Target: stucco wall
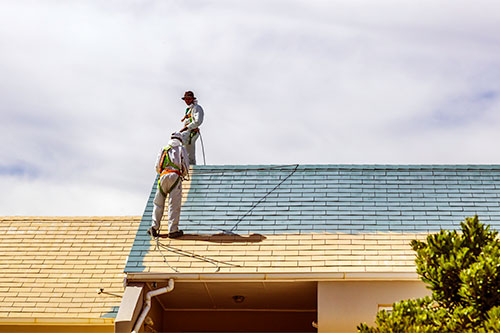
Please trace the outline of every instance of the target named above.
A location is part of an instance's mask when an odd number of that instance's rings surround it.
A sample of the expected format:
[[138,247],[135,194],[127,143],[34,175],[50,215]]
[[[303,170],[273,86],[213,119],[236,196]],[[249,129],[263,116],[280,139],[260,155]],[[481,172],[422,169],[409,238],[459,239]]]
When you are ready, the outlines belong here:
[[430,291],[426,289],[424,284],[420,281],[410,282],[365,282],[364,281],[354,282],[342,281],[344,282],[318,282],[318,332],[322,333],[339,332],[356,332],[356,326],[362,322],[373,324],[379,305],[389,305],[402,299],[417,298],[430,295]]

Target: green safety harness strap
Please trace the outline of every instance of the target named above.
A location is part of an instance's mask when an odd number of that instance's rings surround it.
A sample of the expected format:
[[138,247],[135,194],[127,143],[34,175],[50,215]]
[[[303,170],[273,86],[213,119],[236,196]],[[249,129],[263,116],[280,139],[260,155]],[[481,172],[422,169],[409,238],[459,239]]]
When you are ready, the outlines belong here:
[[[181,176],[180,168],[172,162],[171,161],[168,155],[168,151],[173,147],[169,146],[164,148],[164,150],[161,163],[159,164],[163,167],[161,167],[162,170],[158,179],[158,188],[161,194],[165,196],[169,193],[176,187],[180,180],[182,175]],[[167,192],[165,193],[161,187],[160,181],[162,176],[167,174],[169,173],[176,173],[178,176],[176,180],[173,185],[169,188]],[[168,169],[165,168],[170,167],[174,168],[174,170]]]

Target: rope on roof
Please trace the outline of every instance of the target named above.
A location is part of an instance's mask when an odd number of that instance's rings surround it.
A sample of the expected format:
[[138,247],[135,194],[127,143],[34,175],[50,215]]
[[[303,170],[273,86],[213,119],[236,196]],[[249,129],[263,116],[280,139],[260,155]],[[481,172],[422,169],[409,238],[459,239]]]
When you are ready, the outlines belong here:
[[226,233],[231,234],[235,233],[232,231],[236,230],[240,222],[247,216],[262,202],[274,191],[295,173],[299,166],[299,164],[296,164],[295,167],[290,174],[286,177],[271,190],[266,193],[258,202],[253,205],[237,222],[229,231],[225,230],[222,230]]
[[164,262],[173,270],[177,273],[179,273],[179,272],[175,267],[171,266],[167,260],[166,261],[166,257],[163,253],[160,248],[159,237],[156,237],[155,239],[156,243],[155,250],[158,250],[163,259]]
[[161,248],[173,253],[184,256],[203,261],[214,265],[216,269],[215,272],[216,273],[220,271],[220,264],[225,265],[231,267],[244,267],[238,264],[234,264],[224,261],[217,260],[209,257],[197,254],[193,252],[188,251],[177,248],[171,246],[170,243],[166,245],[159,242],[159,236],[156,239],[156,248],[160,253],[162,257],[164,262],[173,270],[177,273],[179,273],[178,269],[169,264],[165,255],[161,250]]
[[[173,247],[170,244],[166,245],[159,242],[159,237],[156,237],[156,244],[155,249],[157,249],[162,257],[164,262],[173,270],[179,274],[179,270],[171,265],[169,263],[165,255],[160,249],[164,249],[170,252],[180,255],[200,260],[214,265],[216,269],[215,272],[216,273],[220,271],[220,265],[226,265],[230,267],[243,267],[243,266],[231,263],[210,258],[206,256],[200,255],[195,253]],[[226,234],[234,234],[233,230],[236,230],[240,222],[247,216],[262,202],[274,191],[280,186],[296,172],[299,166],[299,164],[285,166],[288,167],[293,166],[294,168],[291,172],[272,189],[265,194],[261,199],[254,204],[252,206],[236,223],[230,230],[218,229],[222,231]],[[283,166],[274,167],[255,169],[246,169],[240,171],[245,171],[266,170],[279,168],[283,168]],[[189,222],[194,223],[190,219]]]
[[[245,171],[266,170],[280,168],[287,167],[285,168],[294,167],[290,174],[289,174],[279,183],[272,189],[265,194],[257,203],[253,204],[249,210],[241,217],[237,221],[233,227],[229,230],[220,228],[214,228],[215,230],[219,230],[226,234],[234,234],[234,230],[238,227],[239,223],[247,216],[262,202],[274,191],[280,186],[298,170],[299,164],[292,165],[287,165],[271,167],[267,168],[251,169],[243,169],[240,171]],[[211,225],[200,223],[202,222],[195,222],[189,219],[184,220],[186,221],[199,226],[213,227]],[[223,172],[222,170],[218,172]]]

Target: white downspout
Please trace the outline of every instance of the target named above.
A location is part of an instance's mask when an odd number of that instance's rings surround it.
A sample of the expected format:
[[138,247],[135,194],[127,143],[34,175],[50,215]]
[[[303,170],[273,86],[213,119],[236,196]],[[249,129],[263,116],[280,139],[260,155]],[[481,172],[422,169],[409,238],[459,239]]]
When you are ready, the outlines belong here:
[[168,284],[167,286],[162,288],[150,291],[146,294],[145,305],[145,306],[138,319],[135,326],[133,331],[131,333],[138,333],[144,321],[150,310],[152,297],[154,297],[172,291],[174,288],[174,281],[173,279],[169,279]]

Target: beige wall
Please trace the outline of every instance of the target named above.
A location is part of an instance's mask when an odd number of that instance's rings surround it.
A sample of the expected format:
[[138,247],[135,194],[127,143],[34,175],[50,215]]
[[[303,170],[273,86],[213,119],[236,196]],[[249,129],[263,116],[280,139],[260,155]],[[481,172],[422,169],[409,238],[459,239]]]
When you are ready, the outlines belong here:
[[322,333],[339,332],[356,332],[357,325],[362,322],[373,324],[379,305],[391,304],[402,299],[419,298],[430,294],[430,292],[421,281],[409,282],[351,282],[345,281],[343,282],[318,282],[318,332]]

